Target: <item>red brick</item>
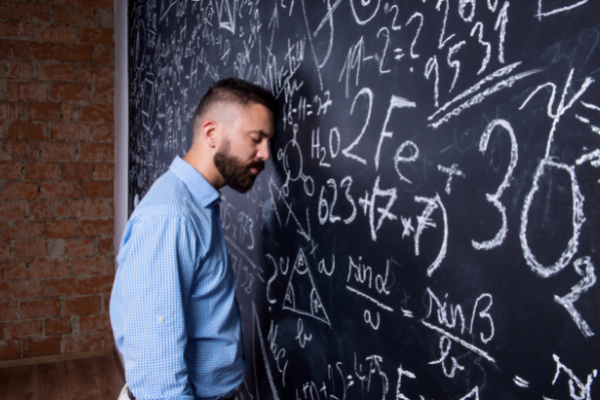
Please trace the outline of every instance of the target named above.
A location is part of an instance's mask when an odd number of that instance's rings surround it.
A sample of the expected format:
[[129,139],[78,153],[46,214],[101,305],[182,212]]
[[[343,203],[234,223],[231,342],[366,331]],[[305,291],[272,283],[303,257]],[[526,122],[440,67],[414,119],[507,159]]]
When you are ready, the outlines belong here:
[[93,276],[79,279],[78,293],[82,295],[87,294],[93,294],[110,293],[114,279],[114,276]]
[[58,316],[60,312],[60,299],[42,299],[44,300],[21,301],[20,307],[22,319],[31,319],[47,317],[52,316]]
[[61,200],[57,202],[57,213],[59,217],[67,218],[68,216],[68,200]]
[[77,81],[77,66],[72,64],[40,64],[38,67],[38,73],[37,75],[38,79],[43,80],[72,82]]
[[113,10],[114,6],[114,2],[111,0],[79,0],[79,5],[81,6],[93,8],[100,8],[104,9]]
[[95,314],[101,312],[101,300],[100,296],[83,296],[81,297],[68,298],[63,300],[62,315],[76,315]]
[[46,220],[45,238],[71,238],[77,236],[77,221],[73,220]]
[[7,141],[5,145],[6,152],[10,155],[12,159],[19,160],[36,160],[40,158],[40,142],[32,140],[13,140],[11,141]]
[[61,112],[61,105],[58,103],[44,102],[40,102],[36,103],[30,102],[28,105],[30,120],[45,121],[60,121],[62,113]]
[[54,42],[68,43],[72,43],[77,41],[78,33],[78,28],[68,25],[54,25],[43,23],[39,23],[36,28],[36,39],[43,41]]
[[53,180],[58,178],[59,167],[59,163],[47,162],[31,162],[26,164],[25,165],[25,179],[30,180]]
[[18,120],[26,114],[26,102],[14,102],[0,101],[0,120]]
[[17,302],[3,302],[1,303],[0,304],[0,321],[7,321],[16,320],[17,318]]
[[38,200],[28,201],[28,211],[27,216],[32,217],[35,219],[40,219],[55,218],[57,214],[56,213],[56,201]]
[[8,130],[8,139],[24,139],[41,140],[46,139],[46,134],[44,128],[42,124],[26,121],[14,121],[9,125]]
[[78,185],[74,182],[70,182],[58,181],[60,182],[46,183],[42,182],[40,186],[40,197],[44,199],[64,199],[75,198],[79,197],[79,189]]
[[110,331],[104,333],[104,348],[107,349],[113,349],[116,347],[115,342],[114,335],[112,331]]
[[83,335],[72,336],[64,336],[64,352],[67,353],[80,352],[96,350],[102,349],[102,341],[103,333],[92,333]]
[[9,262],[4,262],[0,263],[0,269],[3,270],[4,281],[19,280],[23,280],[27,278],[27,263],[23,261],[11,261]]
[[61,102],[62,110],[62,117],[63,121],[68,122],[73,122],[79,120],[79,116],[80,114],[79,109],[76,105],[71,103],[63,102],[62,104]]
[[29,182],[11,181],[4,187],[0,193],[0,199],[34,199],[38,197],[38,190],[37,183],[33,182]]
[[110,163],[97,163],[94,168],[94,180],[114,180],[114,164]]
[[45,336],[49,336],[66,335],[71,333],[71,318],[68,316],[63,316],[65,317],[49,318],[44,320],[44,332]]
[[101,84],[114,84],[114,67],[103,66],[85,65],[80,65],[81,79],[82,82],[87,82]]
[[42,240],[33,240],[29,241],[17,241],[14,245],[12,249],[12,255],[13,259],[42,258],[46,256],[46,242]]
[[[0,41],[0,58],[4,59],[9,58],[11,58],[11,49],[10,42],[6,41],[7,40],[4,40]],[[3,3],[0,3],[0,8],[2,4]]]
[[46,220],[45,237],[48,238],[71,238],[77,236],[77,221],[73,220]]
[[33,35],[33,24],[23,21],[10,20],[8,21],[0,21],[0,36],[5,36],[32,39]]
[[107,259],[106,264],[106,275],[114,276],[115,272],[115,262],[113,257],[111,257]]
[[5,60],[4,63],[6,74],[6,79],[27,80],[31,80],[33,76],[33,65],[32,61],[26,60]]
[[108,313],[101,314],[87,315],[83,315],[79,318],[80,328],[80,332],[85,333],[103,331],[107,331],[111,329],[110,318]]
[[46,297],[69,296],[78,294],[77,281],[73,278],[61,278],[57,279],[49,279],[41,281],[41,288],[40,297]]
[[50,91],[51,99],[59,101],[85,101],[89,100],[90,96],[91,89],[89,85],[84,84],[62,83],[53,84]]
[[39,221],[26,221],[22,220],[20,221],[5,222],[1,224],[2,236],[2,240],[21,240],[42,239],[42,223]]
[[6,161],[4,162],[0,162],[0,179],[9,179],[11,180],[22,179],[23,171],[23,164],[20,162]]
[[109,312],[110,308],[110,298],[111,294],[109,293],[107,293],[102,295],[103,299],[102,301],[103,303],[103,308],[102,312]]
[[80,148],[81,150],[80,159],[83,160],[114,161],[114,145],[111,143],[82,143]]
[[87,45],[76,44],[66,43],[58,43],[52,45],[53,49],[53,54],[52,58],[56,61],[61,61],[81,63],[91,63],[92,59],[92,47]]
[[39,298],[40,290],[40,285],[39,281],[35,280],[23,280],[19,281],[9,282],[9,286],[11,291],[11,295],[13,299],[35,299]]
[[13,299],[18,299],[18,296],[15,296],[11,289],[14,284],[13,282],[9,283],[10,282],[0,282],[0,301],[5,301]]
[[103,45],[111,47],[114,47],[113,29],[84,28],[80,28],[80,42],[83,43],[93,45]]
[[113,191],[114,183],[111,181],[83,181],[81,184],[81,194],[82,198],[113,198]]
[[0,221],[13,220],[24,219],[26,214],[25,209],[26,202],[22,201],[2,201],[0,204]]
[[23,339],[28,338],[37,337],[41,335],[41,320],[29,320],[27,321],[11,322],[7,322],[5,326],[6,332],[7,332],[5,336],[8,339]]
[[87,257],[85,258],[71,258],[71,272],[72,276],[103,275],[104,271],[104,257]]
[[0,242],[0,259],[1,259],[5,260],[10,258],[10,243],[8,242]]
[[[0,40],[0,58],[6,59],[7,58],[11,58],[10,49],[10,42],[7,40]],[[3,3],[0,3],[1,8]]]
[[114,86],[108,86],[96,85],[93,96],[93,102],[96,103],[114,104]]
[[111,331],[105,332],[103,333],[104,341],[103,348],[106,349],[116,349],[116,346],[114,336],[112,330]]
[[113,246],[114,239],[112,238],[103,238],[98,240],[98,255],[103,256],[109,256],[109,257],[114,255]]
[[11,46],[13,51],[14,57],[18,59],[35,60],[52,60],[52,47],[50,43],[37,42],[29,41],[11,41]]
[[24,299],[34,299],[40,297],[40,285],[38,280],[18,280],[17,281],[5,282],[0,282],[0,301]]
[[29,278],[33,279],[38,278],[53,278],[64,277],[68,276],[69,272],[69,268],[68,261],[64,260],[52,260],[38,259],[28,262],[29,267],[28,268]]
[[113,104],[93,104],[91,105],[83,106],[81,113],[81,121],[100,122],[114,122],[114,108]]
[[53,6],[52,8],[53,22],[60,24],[72,24],[82,26],[89,26],[93,23],[92,18],[91,9],[82,7],[62,6]]
[[48,21],[50,14],[50,9],[49,5],[45,4],[38,4],[26,2],[13,2],[13,15],[15,19],[20,20],[35,20]]
[[21,357],[21,350],[20,348],[21,342],[17,341],[5,341],[0,347],[0,360],[6,360],[17,359]]
[[73,218],[103,218],[112,216],[112,200],[104,199],[85,199],[81,200],[74,200],[70,201],[69,210],[69,216]]
[[90,256],[94,255],[95,251],[95,241],[91,238],[86,239],[70,239],[66,241],[65,247],[66,255],[70,257],[79,257]]
[[61,168],[61,179],[66,180],[92,180],[94,175],[94,167],[93,163],[75,162],[70,162],[66,163],[62,163]]
[[92,130],[92,136],[94,141],[101,142],[114,142],[114,138],[115,134],[114,129],[114,124],[95,124]]
[[115,57],[114,48],[106,46],[99,45],[94,47],[92,55],[93,61],[94,64],[105,65],[114,65]]
[[47,94],[47,87],[45,83],[37,82],[15,82],[9,81],[7,84],[7,98],[10,100],[34,100],[41,101],[46,100]]
[[61,350],[60,349],[61,345],[62,337],[51,337],[49,338],[39,338],[23,341],[23,357],[36,357],[53,355],[60,354]]
[[45,142],[41,150],[41,158],[47,160],[72,161],[76,159],[77,155],[77,144],[68,142]]

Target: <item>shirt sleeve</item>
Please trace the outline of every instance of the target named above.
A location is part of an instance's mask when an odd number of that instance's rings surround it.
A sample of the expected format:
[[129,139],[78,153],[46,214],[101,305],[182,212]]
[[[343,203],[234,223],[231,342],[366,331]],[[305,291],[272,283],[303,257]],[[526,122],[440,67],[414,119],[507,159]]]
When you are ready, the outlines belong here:
[[123,248],[127,256],[119,265],[123,319],[123,330],[124,336],[123,349],[127,383],[135,396],[140,399],[183,400],[194,399],[189,381],[184,355],[187,339],[185,316],[191,283],[200,258],[200,245],[198,236],[189,222],[183,218],[159,216],[135,225]]

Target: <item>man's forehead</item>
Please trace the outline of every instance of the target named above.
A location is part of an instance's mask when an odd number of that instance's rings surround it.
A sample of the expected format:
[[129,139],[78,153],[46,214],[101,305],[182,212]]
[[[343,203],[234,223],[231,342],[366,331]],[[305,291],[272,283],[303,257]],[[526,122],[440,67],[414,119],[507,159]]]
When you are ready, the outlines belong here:
[[252,103],[243,109],[243,115],[250,118],[255,117],[260,117],[259,121],[264,122],[260,120],[266,116],[268,120],[268,127],[249,127],[251,130],[252,128],[257,129],[264,130],[264,134],[268,136],[272,136],[274,132],[275,127],[275,123],[274,116],[270,109],[259,103]]

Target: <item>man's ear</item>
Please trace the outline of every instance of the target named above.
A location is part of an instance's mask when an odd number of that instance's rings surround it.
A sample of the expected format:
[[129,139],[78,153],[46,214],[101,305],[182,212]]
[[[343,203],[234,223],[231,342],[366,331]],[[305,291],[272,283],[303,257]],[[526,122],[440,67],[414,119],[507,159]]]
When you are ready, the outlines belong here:
[[213,148],[217,147],[219,132],[220,134],[220,125],[216,121],[211,119],[207,119],[202,123],[201,128],[201,133],[202,137],[209,147]]

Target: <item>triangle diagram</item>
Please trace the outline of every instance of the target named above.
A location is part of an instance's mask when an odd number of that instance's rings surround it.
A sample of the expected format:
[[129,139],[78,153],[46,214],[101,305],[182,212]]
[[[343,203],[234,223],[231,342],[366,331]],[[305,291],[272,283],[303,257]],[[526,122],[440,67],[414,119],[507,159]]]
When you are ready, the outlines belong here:
[[323,322],[331,327],[330,322],[317,290],[304,253],[302,249],[300,249],[292,270],[288,284],[282,308],[289,310],[302,315],[308,316]]

